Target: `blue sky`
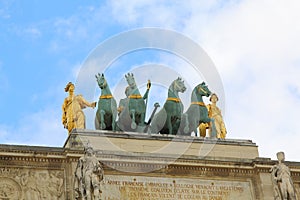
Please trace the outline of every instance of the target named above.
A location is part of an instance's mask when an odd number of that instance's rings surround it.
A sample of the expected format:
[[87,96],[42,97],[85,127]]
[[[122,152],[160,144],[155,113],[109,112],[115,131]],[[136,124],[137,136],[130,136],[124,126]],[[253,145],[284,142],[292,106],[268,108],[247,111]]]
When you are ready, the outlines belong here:
[[[300,110],[300,41],[299,4],[297,0],[285,1],[260,0],[162,1],[115,1],[43,0],[0,0],[0,113],[0,143],[10,144],[62,146],[68,134],[61,124],[61,106],[66,95],[64,88],[68,81],[76,82],[85,61],[97,46],[115,35],[138,28],[153,27],[175,31],[186,36],[199,44],[213,61],[222,80],[225,95],[221,103],[229,138],[238,139],[250,139],[258,145],[260,156],[275,159],[276,151],[285,151],[287,159],[300,161],[298,140],[300,141],[300,124],[297,120]],[[123,73],[149,63],[156,63],[169,66],[189,82],[191,87],[199,80],[182,59],[163,51],[145,50],[130,53],[121,57],[106,69],[108,82],[113,86],[122,81]],[[85,112],[88,118],[88,128],[93,129],[92,120],[93,110],[87,108]],[[165,95],[154,92],[160,89],[154,87],[152,93],[158,97],[152,100],[163,99]],[[87,100],[96,100],[100,89],[96,88],[94,96]],[[109,74],[116,75],[111,78]]]

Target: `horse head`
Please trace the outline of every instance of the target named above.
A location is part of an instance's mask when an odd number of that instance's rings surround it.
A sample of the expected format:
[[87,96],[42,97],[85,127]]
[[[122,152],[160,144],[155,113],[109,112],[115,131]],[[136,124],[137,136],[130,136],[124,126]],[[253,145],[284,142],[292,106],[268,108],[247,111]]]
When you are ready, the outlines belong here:
[[206,86],[205,82],[202,82],[202,83],[196,86],[196,94],[201,95],[199,96],[204,96],[209,97],[211,95],[211,91],[209,90],[207,84]]
[[174,80],[172,84],[171,84],[173,87],[173,91],[176,92],[180,92],[182,93],[186,91],[186,87],[183,80],[179,77],[175,80]]
[[128,84],[132,89],[136,87],[136,84],[133,73],[129,73],[126,75],[125,73],[125,77]]
[[106,80],[103,73],[102,74],[98,73],[98,75],[95,75],[95,76],[97,80],[98,86],[102,89],[106,88],[107,84]]

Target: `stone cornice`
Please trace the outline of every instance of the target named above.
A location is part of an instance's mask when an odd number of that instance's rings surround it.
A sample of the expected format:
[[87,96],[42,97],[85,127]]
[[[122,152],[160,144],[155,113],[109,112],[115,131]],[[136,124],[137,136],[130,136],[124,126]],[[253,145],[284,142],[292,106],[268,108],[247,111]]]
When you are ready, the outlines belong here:
[[38,154],[36,153],[42,154],[55,155],[59,155],[65,151],[64,148],[60,147],[49,147],[37,146],[19,145],[14,145],[0,144],[0,155],[4,152],[10,152],[21,153]]
[[66,147],[68,140],[72,135],[91,136],[96,136],[97,137],[102,136],[113,138],[135,139],[150,140],[170,141],[179,142],[188,142],[188,143],[192,142],[196,143],[199,142],[203,143],[204,142],[208,144],[215,144],[230,145],[249,146],[253,146],[257,147],[257,145],[250,140],[238,139],[232,139],[220,140],[207,138],[203,138],[191,136],[170,135],[154,134],[147,134],[131,132],[122,132],[114,131],[116,132],[99,130],[78,129],[74,129],[67,139],[65,144],[64,147]]

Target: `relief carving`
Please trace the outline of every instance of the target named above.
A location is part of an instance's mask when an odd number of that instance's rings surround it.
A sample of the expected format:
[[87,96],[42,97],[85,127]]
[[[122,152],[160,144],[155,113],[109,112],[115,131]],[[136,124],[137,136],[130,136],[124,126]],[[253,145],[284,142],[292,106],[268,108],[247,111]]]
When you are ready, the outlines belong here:
[[63,172],[56,170],[36,170],[32,169],[28,170],[16,168],[2,168],[0,171],[0,199],[3,200],[57,200],[64,200],[64,181]]
[[20,200],[22,197],[22,192],[21,187],[14,179],[6,177],[0,177],[0,199],[7,200]]
[[23,187],[24,195],[26,200],[33,199],[38,199],[39,197],[39,192],[37,187],[38,187],[37,179],[36,175],[34,171],[31,170],[27,173],[23,173],[21,177],[21,183]]
[[50,194],[48,190],[49,184],[49,178],[47,173],[39,173],[39,185],[38,189],[40,198],[41,200],[45,200],[50,199]]
[[49,173],[50,179],[48,189],[50,195],[50,199],[57,200],[59,200],[63,193],[63,176],[62,172],[60,172],[50,171]]

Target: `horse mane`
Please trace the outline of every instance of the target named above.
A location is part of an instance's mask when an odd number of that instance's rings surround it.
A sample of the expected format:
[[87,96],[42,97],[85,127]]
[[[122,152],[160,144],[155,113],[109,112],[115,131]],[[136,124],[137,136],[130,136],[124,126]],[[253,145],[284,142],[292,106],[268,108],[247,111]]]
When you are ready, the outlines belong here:
[[199,98],[199,96],[200,96],[201,99],[201,96],[199,95],[197,95],[198,91],[198,88],[201,87],[201,84],[199,84],[195,87],[194,88],[191,94],[191,102],[195,102],[201,100],[197,98]]
[[175,83],[177,80],[177,79],[173,81],[170,85],[168,89],[168,96],[177,96],[175,90]]
[[174,96],[178,97],[178,93],[175,89],[175,85],[177,81],[181,81],[183,80],[179,77],[173,81],[170,85],[168,89],[168,96]]

